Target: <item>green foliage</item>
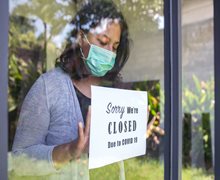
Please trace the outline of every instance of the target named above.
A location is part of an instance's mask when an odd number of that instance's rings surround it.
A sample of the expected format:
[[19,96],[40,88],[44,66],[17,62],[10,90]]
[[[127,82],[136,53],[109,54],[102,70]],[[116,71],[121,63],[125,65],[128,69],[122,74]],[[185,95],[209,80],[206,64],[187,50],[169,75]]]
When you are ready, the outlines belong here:
[[[214,80],[212,79],[209,81],[200,81],[197,77],[193,75],[193,84],[189,85],[183,85],[182,94],[182,106],[184,115],[183,118],[183,165],[186,167],[191,165],[191,156],[193,155],[195,160],[201,158],[200,154],[204,149],[204,157],[206,169],[212,168],[212,155],[211,130],[210,125],[214,119]],[[134,83],[133,89],[138,90],[148,91],[148,97],[150,109],[150,119],[154,116],[159,112],[163,113],[164,105],[164,93],[161,89],[158,81],[147,81],[143,82],[138,82]],[[192,142],[192,133],[194,134],[198,133],[202,134],[203,138],[202,140],[194,138]],[[196,149],[192,153],[191,147],[191,143],[194,143]],[[158,119],[154,125],[158,126],[161,120],[162,119]],[[155,149],[147,150],[155,154]],[[204,146],[202,148],[199,142],[203,141]],[[158,156],[157,152],[156,156]]]
[[42,49],[40,43],[42,39],[36,39],[34,32],[34,28],[32,25],[32,21],[20,16],[11,16],[10,19],[9,42],[9,83],[8,94],[9,116],[9,134],[10,132],[9,139],[9,148],[10,150],[13,140],[14,134],[16,127],[16,123],[22,102],[26,94],[33,83],[35,81],[42,71],[40,63],[41,51]]
[[27,48],[31,49],[34,48],[35,43],[34,43],[36,40],[34,33],[34,28],[31,24],[34,22],[22,16],[10,16],[10,21],[9,38],[9,49],[10,53],[9,55],[16,52],[16,48]]
[[[126,180],[160,180],[164,179],[164,168],[163,163],[153,160],[148,158],[140,161],[139,158],[131,158],[133,159],[125,160],[124,163],[125,174]],[[93,180],[104,180],[102,179],[109,180],[119,180],[119,166],[117,163],[110,165],[100,168],[92,170],[90,170],[90,179]],[[213,175],[209,174],[208,174],[201,169],[191,168],[184,168],[182,171],[182,179],[185,180],[193,179],[197,180],[210,180],[214,179]]]
[[[41,20],[42,23],[44,23],[45,27],[52,27],[47,29],[50,35],[47,37],[47,41],[51,39],[51,37],[55,36],[62,32],[67,23],[69,23],[76,12],[81,6],[85,1],[70,0],[66,1],[42,0],[32,0],[27,3],[21,3],[14,9],[13,14],[20,15],[24,15],[27,17],[31,17],[35,19]],[[128,24],[133,24],[129,27],[131,34],[143,32],[155,32],[158,28],[159,21],[158,18],[159,16],[163,16],[163,0],[113,0],[118,7],[123,13],[127,20]]]
[[[152,119],[153,116],[156,116],[157,113],[160,112],[160,85],[159,81],[143,81],[141,82],[135,82],[133,85],[132,89],[136,90],[147,91],[148,93],[148,98],[149,110],[150,116],[149,114],[149,119]],[[156,120],[155,124],[156,126],[158,122]]]
[[184,168],[182,172],[182,180],[187,180],[191,179],[196,180],[214,180],[214,175],[212,174],[210,174],[206,172],[205,173],[203,169],[191,168]]
[[155,17],[162,16],[163,16],[163,1],[161,0],[114,0],[114,1],[118,6],[123,13],[128,23],[133,25],[129,27],[130,29],[131,34],[134,34],[143,32],[147,33],[151,32],[155,32],[158,30],[158,26],[159,20]]
[[[208,81],[200,81],[197,77],[193,75],[193,85],[183,85],[182,103],[184,116],[183,119],[183,127],[184,125],[183,132],[183,161],[185,166],[190,165],[191,161],[191,155],[193,152],[194,159],[198,159],[199,162],[201,150],[204,150],[204,157],[206,169],[210,169],[212,166],[212,156],[211,129],[210,124],[213,123],[214,117],[214,80],[212,79]],[[202,134],[203,139],[196,138],[193,143],[196,148],[192,153],[191,150],[191,141],[188,140],[192,138],[191,133],[196,134]],[[203,147],[198,143],[203,141]],[[201,165],[196,165],[199,166]]]
[[28,73],[26,67],[27,69],[27,65],[28,66],[26,62],[21,59],[16,57],[15,54],[13,54],[10,56],[9,65],[9,112],[10,112],[16,109],[19,103],[20,97],[19,99],[20,92],[22,91],[23,85],[22,87],[23,77],[23,72],[25,69],[27,74]]
[[36,43],[37,40],[35,36],[33,31],[34,29],[32,25],[31,26],[31,21],[23,17],[19,16],[10,16],[10,22],[9,45],[9,112],[10,112],[16,109],[21,100],[24,96],[32,83],[40,74],[40,70],[36,68],[37,64],[36,62],[38,57],[34,57],[32,54],[39,52],[40,45]]
[[[159,162],[154,160],[150,158],[140,157],[142,158],[132,158],[124,161],[124,171],[126,180],[160,180],[164,179],[164,166],[163,162]],[[15,174],[13,170],[13,166],[19,167],[19,172],[27,173],[29,172],[28,168],[32,167],[33,163],[29,158],[23,157],[18,157],[18,159],[13,159],[10,153],[8,157],[9,163],[9,180],[36,180],[40,178],[39,176],[19,176]],[[89,171],[90,177],[91,180],[120,180],[119,175],[120,177],[120,167],[119,163],[115,163],[99,168],[93,169]],[[209,174],[205,172],[201,169],[193,168],[182,168],[182,179],[185,180],[193,179],[198,180],[210,180],[214,179],[213,174]],[[36,164],[36,169],[42,169],[42,167],[47,166],[44,161],[40,163]],[[24,163],[21,169],[19,166],[20,162]],[[22,168],[26,168],[23,171]],[[75,161],[71,163],[76,163]],[[47,179],[47,177],[44,178]]]
[[19,5],[14,9],[13,14],[18,15],[26,16],[27,17],[31,17],[35,19],[39,19],[48,26],[52,27],[51,29],[50,27],[50,32],[51,36],[56,35],[61,32],[65,26],[70,20],[67,16],[72,16],[76,10],[76,4],[71,1],[66,1],[62,3],[57,1],[51,0],[30,0],[32,1],[28,1],[28,3],[24,3]]
[[193,74],[193,79],[194,85],[191,89],[189,86],[185,85],[182,87],[184,87],[182,96],[183,102],[182,101],[183,111],[185,112],[189,112],[193,115],[200,114],[206,112],[213,112],[214,106],[214,81],[212,78],[211,80],[206,82],[202,81],[200,82],[198,78],[194,75]]

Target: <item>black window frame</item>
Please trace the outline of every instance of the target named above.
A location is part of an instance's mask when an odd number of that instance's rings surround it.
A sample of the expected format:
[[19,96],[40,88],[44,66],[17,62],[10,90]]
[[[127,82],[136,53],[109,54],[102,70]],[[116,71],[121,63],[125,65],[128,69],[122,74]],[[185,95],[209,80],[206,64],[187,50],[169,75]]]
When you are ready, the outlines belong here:
[[9,4],[8,0],[3,0],[1,1],[0,12],[0,23],[1,21],[0,30],[0,41],[1,39],[0,48],[0,84],[1,88],[0,93],[0,179],[4,180],[7,179],[8,169],[7,155],[8,153],[8,38],[9,18]]
[[220,140],[220,130],[219,132],[220,124],[220,68],[219,70],[220,66],[220,10],[219,12],[220,6],[220,1],[218,0],[214,0],[213,4],[214,8],[214,66],[215,90],[214,94],[215,92],[215,123],[214,121],[215,127],[215,137],[214,135],[215,140],[214,161],[215,179],[218,180],[220,179],[220,173],[219,169],[220,165],[220,154],[217,152],[220,152],[220,144],[218,141],[219,138]]
[[181,0],[164,0],[164,17],[165,21],[164,36],[164,70],[165,92],[165,138],[164,165],[164,180],[176,180],[181,179],[182,161],[182,122],[181,117],[182,113],[182,91],[181,87],[182,83],[181,42]]

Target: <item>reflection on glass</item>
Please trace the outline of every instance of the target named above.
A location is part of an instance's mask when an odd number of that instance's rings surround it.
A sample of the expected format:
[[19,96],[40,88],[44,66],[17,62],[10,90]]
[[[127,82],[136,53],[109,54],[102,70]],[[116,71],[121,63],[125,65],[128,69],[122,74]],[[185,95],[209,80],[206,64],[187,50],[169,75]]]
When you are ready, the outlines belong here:
[[196,0],[192,1],[184,0],[182,9],[182,64],[183,75],[182,94],[183,120],[183,168],[182,179],[214,179],[213,165],[214,155],[214,127],[213,129],[214,121],[214,81],[213,38],[213,2],[208,0],[198,1]]
[[[125,89],[129,89],[147,91],[149,96],[148,98],[150,107],[150,114],[149,121],[155,116],[158,117],[153,125],[163,127],[164,110],[163,97],[164,93],[163,88],[164,75],[163,70],[164,66],[163,49],[163,1],[124,1],[120,0],[120,1],[115,0],[125,16],[129,25],[130,34],[132,41],[132,47],[129,59],[122,71],[123,83],[117,84],[117,87]],[[150,137],[147,142],[147,146],[146,155],[141,157],[131,159],[124,161],[125,175],[126,179],[163,179],[164,172],[163,169],[163,139],[159,138],[161,144],[157,145]],[[91,172],[95,179],[105,176],[106,179],[112,179],[109,177],[107,178],[105,172],[109,170],[104,168],[111,168],[111,166],[103,168]],[[119,167],[117,164],[115,168]],[[157,169],[155,171],[151,169]]]
[[[10,123],[9,150],[11,150],[20,110],[25,96],[37,78],[43,73],[53,68],[56,60],[64,49],[67,42],[75,41],[75,39],[68,38],[74,27],[69,24],[72,18],[84,2],[75,1],[49,0],[44,1],[40,0],[30,1],[22,0],[18,1],[10,0],[10,21],[9,44],[9,119]],[[130,57],[122,72],[123,82],[114,85],[119,88],[148,91],[150,111],[149,120],[155,118],[154,126],[163,127],[164,122],[163,117],[163,111],[164,107],[163,98],[163,78],[164,80],[163,69],[163,1],[159,0],[149,1],[137,1],[115,0],[116,5],[121,9],[127,20],[129,26],[130,36],[133,42]],[[163,179],[163,138],[160,138],[160,144],[156,144],[152,138],[148,138],[146,156],[139,157],[127,160],[122,163],[116,163],[105,167],[90,171],[90,178],[93,179],[147,179]],[[9,170],[13,169],[14,164],[9,161]],[[14,178],[12,173],[11,178]]]

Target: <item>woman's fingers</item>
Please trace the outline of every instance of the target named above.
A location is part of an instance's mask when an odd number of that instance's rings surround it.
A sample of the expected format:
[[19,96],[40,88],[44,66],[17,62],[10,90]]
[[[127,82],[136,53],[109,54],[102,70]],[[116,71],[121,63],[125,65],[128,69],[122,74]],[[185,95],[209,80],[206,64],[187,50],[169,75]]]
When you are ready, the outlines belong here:
[[147,134],[147,138],[153,134],[154,133],[155,133],[162,136],[165,134],[165,131],[161,128],[157,126],[151,125],[152,126],[148,127]]
[[78,154],[76,155],[80,156],[82,152],[87,152],[89,141],[90,126],[91,118],[91,107],[89,106],[87,114],[86,123],[86,125],[84,129],[83,126],[82,122],[79,122],[78,133],[79,133],[78,140],[78,146],[77,144]]
[[165,133],[163,129],[157,126],[152,126],[151,131],[160,135],[164,135]]
[[79,122],[78,127],[78,129],[79,137],[78,137],[80,142],[83,141],[84,137],[84,130],[82,122]]
[[91,115],[91,106],[89,106],[88,109],[86,120],[85,134],[86,137],[89,137],[90,129]]
[[156,136],[153,132],[152,136],[153,140],[156,144],[159,144],[160,142],[158,138],[158,136]]
[[73,154],[73,157],[77,159],[80,158],[82,151],[84,147],[83,143],[84,141],[84,130],[82,122],[79,122],[78,125],[78,139],[76,141],[72,141],[71,144],[71,150]]
[[89,106],[88,109],[86,121],[85,134],[85,140],[84,138],[85,142],[85,147],[84,152],[87,153],[88,153],[89,149],[89,144],[90,130],[91,116],[91,106]]
[[153,124],[157,118],[157,116],[154,116],[150,122],[148,124],[148,129],[152,127],[150,126],[153,126]]
[[159,138],[159,136],[163,136],[165,133],[165,131],[161,128],[159,126],[155,126],[154,124],[157,119],[159,120],[160,118],[160,113],[158,112],[152,119],[148,124],[147,128],[146,137],[148,138],[150,137],[157,146],[160,143]]

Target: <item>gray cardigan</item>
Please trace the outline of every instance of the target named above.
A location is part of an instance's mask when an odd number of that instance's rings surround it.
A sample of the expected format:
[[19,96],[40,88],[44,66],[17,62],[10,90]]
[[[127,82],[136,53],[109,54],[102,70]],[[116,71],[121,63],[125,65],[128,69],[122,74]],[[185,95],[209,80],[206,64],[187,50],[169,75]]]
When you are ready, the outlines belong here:
[[52,160],[52,151],[55,146],[69,142],[77,138],[78,134],[78,124],[80,120],[83,123],[82,115],[76,93],[70,77],[60,68],[56,68],[46,73],[41,75],[34,84],[26,96],[21,109],[12,151],[12,153],[14,158],[13,165],[15,173],[24,176],[39,176],[42,180],[42,176],[48,177],[44,179],[88,179],[88,174],[87,159],[85,154],[85,159],[75,162],[70,163],[60,170],[58,171],[54,168]]

